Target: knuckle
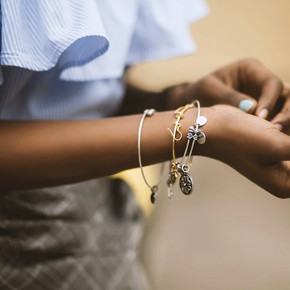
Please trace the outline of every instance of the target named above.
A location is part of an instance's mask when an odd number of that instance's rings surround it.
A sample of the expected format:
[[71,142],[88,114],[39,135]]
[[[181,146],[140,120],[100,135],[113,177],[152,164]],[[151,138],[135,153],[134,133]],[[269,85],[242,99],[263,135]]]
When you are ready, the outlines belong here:
[[254,57],[248,57],[247,60],[249,63],[260,63],[260,61]]
[[210,84],[211,76],[209,75],[204,77],[203,77],[197,81],[197,82],[200,87],[204,87],[209,85]]
[[224,99],[223,97],[225,103],[227,104],[238,103],[239,99],[238,95],[235,91],[231,90],[227,91],[224,95]]
[[249,57],[242,59],[241,62],[247,65],[261,65],[261,62],[257,59],[253,57]]
[[212,86],[215,82],[216,81],[214,76],[212,75],[208,75],[204,77],[203,77],[197,81],[197,88],[201,90],[202,91],[206,90],[212,87]]

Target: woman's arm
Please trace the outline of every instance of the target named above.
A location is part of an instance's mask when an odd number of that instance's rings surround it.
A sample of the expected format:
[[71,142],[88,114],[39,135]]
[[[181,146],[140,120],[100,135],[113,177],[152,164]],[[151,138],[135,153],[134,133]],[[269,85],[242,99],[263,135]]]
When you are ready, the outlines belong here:
[[[33,188],[71,183],[111,174],[128,168],[137,167],[137,133],[141,115],[132,115],[132,116],[108,118],[99,120],[77,121],[0,121],[0,190],[12,190]],[[172,124],[173,116],[172,112],[156,113],[153,118],[146,118],[142,135],[142,157],[146,165],[170,159],[171,138],[166,128]]]
[[[122,170],[138,166],[137,151],[137,134],[141,115],[109,118],[99,120],[81,121],[44,121],[22,122],[0,121],[0,183],[1,191],[33,188],[71,183],[112,174]],[[228,164],[256,183],[275,195],[282,197],[290,197],[290,181],[288,164],[281,162],[290,159],[290,137],[280,132],[269,122],[247,114],[228,106],[216,106],[209,108],[202,108],[202,114],[208,118],[208,123],[202,128],[207,136],[207,142],[203,145],[196,144],[194,153],[218,159]],[[142,158],[144,165],[151,164],[171,159],[171,150],[172,138],[167,128],[172,128],[174,119],[173,111],[156,113],[153,117],[146,118],[143,128],[142,137]],[[196,117],[196,112],[194,108],[187,112],[182,122],[182,130],[185,137],[190,124],[192,125]],[[186,141],[184,137],[177,145],[177,156],[182,156]]]

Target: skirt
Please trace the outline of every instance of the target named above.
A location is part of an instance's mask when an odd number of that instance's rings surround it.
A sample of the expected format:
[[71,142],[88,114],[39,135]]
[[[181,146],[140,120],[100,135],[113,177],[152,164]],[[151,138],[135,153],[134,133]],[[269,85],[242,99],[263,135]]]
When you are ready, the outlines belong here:
[[142,266],[138,260],[138,247],[142,234],[145,220],[142,212],[137,205],[133,194],[128,185],[119,179],[102,178],[76,184],[33,190],[4,193],[0,195],[0,289],[44,290],[130,290],[144,290],[149,288]]

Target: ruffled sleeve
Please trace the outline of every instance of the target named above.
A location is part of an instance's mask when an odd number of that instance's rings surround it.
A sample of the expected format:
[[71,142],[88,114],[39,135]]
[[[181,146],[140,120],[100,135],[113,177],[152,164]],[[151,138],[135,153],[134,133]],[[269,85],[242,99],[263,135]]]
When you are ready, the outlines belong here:
[[163,0],[148,0],[140,2],[136,26],[134,34],[132,38],[127,60],[128,65],[139,62],[144,61],[169,58],[192,53],[196,50],[196,46],[193,40],[190,32],[189,25],[194,22],[205,16],[209,13],[209,9],[205,1],[205,0]]
[[81,1],[77,0],[39,0],[35,1],[27,0],[1,0],[1,65],[15,66],[35,71],[42,71],[49,70],[57,64],[60,70],[60,74],[64,71],[72,67],[84,65],[107,51],[109,44],[101,18],[100,12],[96,0],[90,0]]
[[[103,79],[121,78],[126,65],[142,61],[167,58],[185,54],[192,53],[196,48],[190,33],[189,24],[208,14],[208,8],[204,0],[87,0],[83,1],[77,0],[1,0],[1,50],[0,57],[1,65],[14,66],[34,71],[46,71],[56,66],[60,79],[68,81],[87,81]],[[0,83],[1,81],[1,67],[0,69]]]

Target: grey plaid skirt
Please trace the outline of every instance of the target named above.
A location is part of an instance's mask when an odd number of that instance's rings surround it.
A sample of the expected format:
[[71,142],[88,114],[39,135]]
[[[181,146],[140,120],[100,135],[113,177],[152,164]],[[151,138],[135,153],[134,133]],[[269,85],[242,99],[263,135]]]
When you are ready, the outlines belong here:
[[138,260],[138,245],[141,238],[144,221],[144,217],[137,205],[130,189],[123,181],[103,178],[77,184],[26,191],[5,193],[0,195],[0,289],[46,290],[83,290],[148,289],[146,279],[141,265]]

